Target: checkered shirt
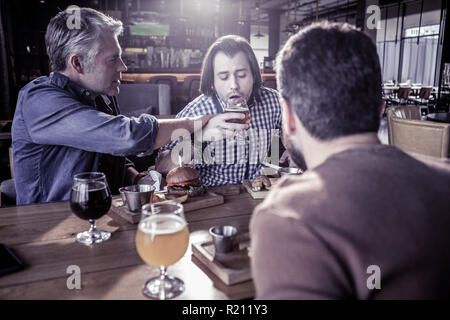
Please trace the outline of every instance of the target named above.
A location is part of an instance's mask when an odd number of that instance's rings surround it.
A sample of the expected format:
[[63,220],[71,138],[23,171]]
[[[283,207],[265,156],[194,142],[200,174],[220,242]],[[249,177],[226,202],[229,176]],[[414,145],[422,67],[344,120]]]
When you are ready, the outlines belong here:
[[[202,149],[196,148],[193,164],[200,173],[200,180],[207,186],[242,183],[243,179],[253,179],[256,174],[260,174],[262,170],[261,162],[267,161],[267,153],[273,148],[272,154],[278,155],[279,136],[281,132],[281,109],[279,101],[279,95],[277,91],[269,88],[261,87],[261,101],[257,102],[255,98],[252,106],[249,102],[250,117],[251,121],[248,129],[239,133],[236,137],[215,141],[203,143]],[[225,104],[216,94],[216,99],[202,94],[192,101],[181,111],[177,114],[176,118],[180,118],[223,113]],[[172,149],[181,141],[179,139],[161,148],[160,152],[168,149]],[[272,145],[272,141],[277,142]]]

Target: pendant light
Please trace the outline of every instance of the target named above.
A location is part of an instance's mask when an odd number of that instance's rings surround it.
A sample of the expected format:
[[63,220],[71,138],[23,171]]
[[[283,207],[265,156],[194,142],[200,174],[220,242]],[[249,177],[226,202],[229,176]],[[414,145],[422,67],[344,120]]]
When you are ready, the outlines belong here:
[[256,7],[257,15],[258,29],[257,33],[253,36],[255,37],[258,38],[265,37],[263,36],[265,35],[261,34],[260,29],[261,24],[260,13],[260,9],[259,2],[256,2]]
[[292,1],[288,0],[287,17],[286,25],[284,30],[281,32],[284,32],[288,34],[289,35],[295,31],[291,26],[290,23],[290,16],[291,2]]

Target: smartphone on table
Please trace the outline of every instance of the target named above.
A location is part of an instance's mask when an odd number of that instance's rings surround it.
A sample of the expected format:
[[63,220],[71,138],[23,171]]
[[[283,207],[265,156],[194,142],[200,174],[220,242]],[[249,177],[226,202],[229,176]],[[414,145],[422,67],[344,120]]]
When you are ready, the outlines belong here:
[[24,265],[22,261],[17,255],[12,252],[12,250],[2,243],[0,243],[0,276],[8,274],[13,272],[18,271],[23,269]]

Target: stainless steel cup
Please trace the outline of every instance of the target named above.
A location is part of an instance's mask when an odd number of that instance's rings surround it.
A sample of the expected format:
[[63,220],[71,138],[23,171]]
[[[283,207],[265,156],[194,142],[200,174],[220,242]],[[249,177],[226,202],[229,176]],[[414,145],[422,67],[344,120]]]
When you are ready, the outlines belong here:
[[237,230],[235,227],[228,225],[220,225],[209,228],[209,232],[213,238],[213,242],[215,247],[216,253],[225,253],[233,251],[235,247],[235,239],[237,234]]
[[125,195],[126,200],[126,204],[130,212],[136,212],[140,211],[140,210],[143,205],[151,202],[151,197],[155,189],[153,185],[140,184],[138,185],[134,185],[128,186],[123,188],[123,192]]
[[282,167],[284,168],[280,168],[278,172],[280,176],[289,175],[296,175],[301,174],[304,172],[300,169],[298,168],[286,167]]

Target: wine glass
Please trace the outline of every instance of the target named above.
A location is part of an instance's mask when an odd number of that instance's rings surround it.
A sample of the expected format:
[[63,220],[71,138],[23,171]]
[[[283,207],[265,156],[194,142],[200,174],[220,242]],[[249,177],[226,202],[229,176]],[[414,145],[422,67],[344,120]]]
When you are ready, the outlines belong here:
[[175,263],[183,257],[187,249],[189,242],[189,232],[184,215],[183,204],[169,202],[167,203],[155,203],[147,204],[142,207],[142,215],[138,227],[136,238],[136,244],[137,252],[145,263],[160,268],[160,276],[149,279],[146,283],[143,289],[143,294],[149,298],[158,299],[170,299],[176,297],[184,291],[184,283],[180,278],[167,276],[167,267]]
[[97,230],[95,225],[96,219],[100,218],[107,213],[111,205],[111,193],[106,180],[104,173],[98,172],[86,172],[74,175],[73,180],[73,184],[71,192],[70,203],[71,210],[80,218],[85,220],[89,220],[91,226],[89,230],[81,233],[78,233],[76,238],[78,242],[88,245],[100,243],[109,239],[112,233],[100,230]]

